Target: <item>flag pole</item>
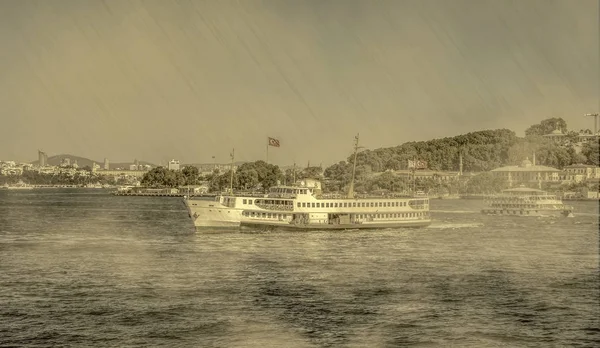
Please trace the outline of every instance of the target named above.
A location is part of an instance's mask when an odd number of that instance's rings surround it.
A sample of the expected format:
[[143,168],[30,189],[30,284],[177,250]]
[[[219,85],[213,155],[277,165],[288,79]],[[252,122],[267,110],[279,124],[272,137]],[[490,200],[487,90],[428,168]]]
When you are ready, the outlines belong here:
[[269,137],[267,142],[266,149],[266,162],[268,165],[269,161]]
[[356,166],[357,154],[359,147],[359,135],[358,133],[355,137],[354,154],[353,166],[352,175],[348,191],[347,198],[354,198],[354,185]]
[[230,194],[233,195],[233,186],[234,170],[233,168],[234,164],[234,155],[235,149],[232,149],[231,156],[231,166],[230,171],[231,169],[230,178]]

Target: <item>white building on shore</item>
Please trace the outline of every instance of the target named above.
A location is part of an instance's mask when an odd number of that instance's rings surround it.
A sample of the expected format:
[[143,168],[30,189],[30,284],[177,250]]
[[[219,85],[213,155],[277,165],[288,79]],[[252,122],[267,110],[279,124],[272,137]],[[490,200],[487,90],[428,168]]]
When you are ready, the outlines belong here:
[[180,161],[178,160],[172,159],[168,164],[168,169],[171,170],[180,170]]
[[541,182],[559,182],[561,178],[559,174],[561,171],[558,169],[533,163],[527,158],[518,165],[514,166],[507,166],[494,169],[491,171],[492,175],[506,179],[511,187],[521,184],[534,184],[541,188]]

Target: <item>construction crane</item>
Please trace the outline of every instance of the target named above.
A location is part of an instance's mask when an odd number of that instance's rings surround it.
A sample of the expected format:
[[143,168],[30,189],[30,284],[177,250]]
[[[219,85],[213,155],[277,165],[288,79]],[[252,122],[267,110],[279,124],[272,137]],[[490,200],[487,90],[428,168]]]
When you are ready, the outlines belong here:
[[595,136],[599,135],[596,133],[598,132],[597,127],[597,119],[599,115],[598,113],[588,113],[583,116],[593,117],[592,116],[594,117],[594,136]]

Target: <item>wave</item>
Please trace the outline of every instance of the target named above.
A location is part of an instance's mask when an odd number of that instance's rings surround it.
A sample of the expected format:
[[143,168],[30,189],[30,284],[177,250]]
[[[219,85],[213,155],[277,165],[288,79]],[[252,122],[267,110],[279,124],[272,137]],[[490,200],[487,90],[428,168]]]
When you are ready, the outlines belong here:
[[431,229],[449,229],[468,228],[477,228],[482,227],[485,225],[482,223],[432,223],[431,225],[426,228]]

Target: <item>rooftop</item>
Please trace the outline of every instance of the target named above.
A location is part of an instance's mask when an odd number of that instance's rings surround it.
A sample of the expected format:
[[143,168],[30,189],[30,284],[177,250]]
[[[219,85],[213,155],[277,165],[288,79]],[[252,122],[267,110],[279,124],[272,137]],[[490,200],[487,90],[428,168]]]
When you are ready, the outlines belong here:
[[565,136],[565,134],[559,129],[555,129],[555,130],[548,134],[543,135],[547,137],[561,136]]
[[528,158],[523,160],[520,165],[516,166],[508,166],[497,168],[492,170],[492,172],[561,172],[558,169],[546,166],[540,165],[533,165],[531,161],[530,162]]
[[509,189],[503,190],[503,192],[530,192],[542,193],[546,192],[538,189],[537,189],[525,187],[522,186],[520,187]]
[[600,168],[600,167],[592,165],[577,163],[579,164],[575,164],[564,167],[566,168]]

